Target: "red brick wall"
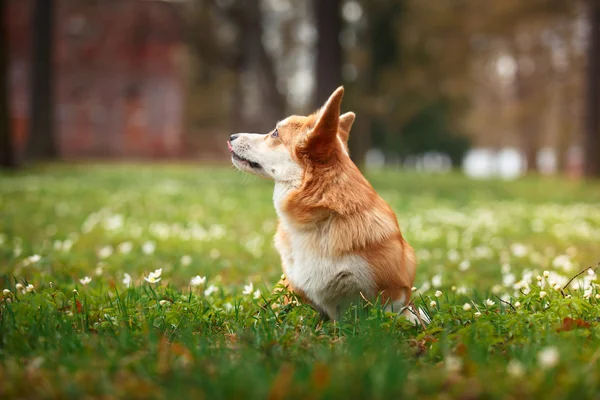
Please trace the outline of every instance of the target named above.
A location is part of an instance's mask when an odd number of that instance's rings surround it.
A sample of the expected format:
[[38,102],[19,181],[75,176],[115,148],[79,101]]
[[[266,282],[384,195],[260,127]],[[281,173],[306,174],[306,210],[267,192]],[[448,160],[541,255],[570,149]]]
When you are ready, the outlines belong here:
[[[184,50],[179,6],[168,2],[140,0],[56,0],[58,9],[55,24],[55,92],[56,132],[61,155],[66,158],[105,157],[168,157],[180,155],[182,151],[184,92],[181,56]],[[31,0],[11,0],[9,21],[11,52],[10,82],[12,98],[12,128],[19,148],[23,148],[28,128],[29,89],[31,44]]]

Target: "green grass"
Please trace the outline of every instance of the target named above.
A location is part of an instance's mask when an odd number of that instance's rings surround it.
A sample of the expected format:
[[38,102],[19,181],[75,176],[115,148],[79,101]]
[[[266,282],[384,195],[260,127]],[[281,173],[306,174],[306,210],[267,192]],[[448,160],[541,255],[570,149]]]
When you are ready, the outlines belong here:
[[[272,184],[227,169],[167,166],[51,166],[14,175],[0,175],[0,288],[10,290],[0,297],[0,398],[192,398],[197,399],[382,398],[596,398],[600,385],[600,311],[595,274],[583,273],[562,294],[549,284],[563,286],[581,270],[600,262],[600,185],[536,178],[510,182],[476,182],[456,175],[428,176],[387,172],[368,176],[375,187],[396,211],[405,237],[419,253],[415,300],[433,319],[427,329],[416,327],[374,305],[356,304],[339,323],[319,323],[317,314],[307,305],[281,305],[272,290],[281,273],[278,256],[271,242],[277,224],[271,200]],[[150,272],[162,268],[160,283],[145,282]],[[207,279],[196,287],[189,282],[197,275]],[[123,281],[125,272],[131,276],[130,288]]]

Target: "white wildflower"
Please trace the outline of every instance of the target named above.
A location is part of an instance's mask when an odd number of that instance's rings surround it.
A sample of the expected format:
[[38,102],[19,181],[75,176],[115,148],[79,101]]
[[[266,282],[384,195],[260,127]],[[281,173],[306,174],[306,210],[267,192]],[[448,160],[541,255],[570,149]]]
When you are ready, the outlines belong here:
[[161,268],[149,273],[148,277],[144,277],[145,280],[150,283],[156,283],[160,281],[161,280],[162,268]]
[[437,305],[436,301],[432,300],[430,303],[430,307],[434,308],[438,306]]
[[198,275],[194,277],[193,277],[190,282],[191,286],[198,286],[206,282],[206,277],[201,277]]
[[457,288],[456,293],[460,295],[463,295],[467,293],[467,288],[463,286]]
[[103,247],[97,251],[97,257],[101,259],[104,259],[110,257],[113,253],[113,249],[111,245]]
[[440,287],[442,284],[442,278],[439,274],[432,277],[431,282],[432,286],[436,288]]
[[513,304],[515,308],[519,308],[521,307],[521,303],[517,301],[518,302],[516,302]]
[[132,277],[127,273],[125,273],[122,282],[128,288],[129,288],[132,282]]
[[461,369],[462,365],[462,362],[460,358],[453,356],[447,356],[444,363],[447,371],[450,372],[457,372]]
[[439,290],[438,289],[435,293],[435,297],[439,297],[438,298],[442,296],[442,292]]
[[544,270],[546,271],[543,271],[543,274],[544,278],[548,278],[550,276],[550,272],[548,270]]
[[181,265],[185,267],[191,265],[192,261],[192,257],[188,255],[183,255],[180,260]]
[[131,252],[133,248],[133,244],[131,242],[127,241],[128,242],[124,242],[120,243],[117,249],[121,254],[127,254]]
[[218,291],[217,287],[213,285],[211,285],[204,291],[204,295],[208,297],[209,296],[213,293],[217,291]]
[[546,297],[547,293],[544,291],[539,291],[541,292],[539,294],[540,298],[544,299],[542,298]]
[[253,284],[251,282],[249,285],[245,285],[242,294],[247,295],[251,294],[254,290]]
[[254,290],[253,297],[255,299],[259,299],[261,295],[261,293],[259,289],[258,288],[255,292]]
[[156,246],[154,242],[150,241],[147,242],[142,245],[142,250],[144,254],[149,255],[153,254],[155,252]]
[[12,294],[10,290],[8,289],[4,289],[3,291],[3,295],[6,296],[10,296]]
[[15,286],[17,290],[23,290],[24,288],[24,287],[21,283],[17,283]]
[[555,291],[560,291],[562,289],[560,285],[556,284],[557,285],[553,285],[555,286],[553,287]]
[[88,285],[92,280],[92,278],[88,276],[85,277],[79,280],[82,285]]
[[482,316],[482,313],[478,311],[474,313],[474,315],[477,319],[478,318]]
[[538,362],[543,369],[548,369],[552,368],[558,364],[560,355],[556,347],[547,347],[538,353],[537,358]]
[[472,307],[470,303],[465,303],[463,306],[463,310],[468,311],[469,311],[473,308]]
[[412,292],[416,292],[417,291],[417,287],[414,287],[414,285],[411,289]]
[[525,371],[523,365],[518,361],[513,359],[508,363],[507,368],[507,373],[512,376],[515,377],[522,377]]
[[35,290],[33,285],[32,284],[28,284],[25,289],[26,289],[27,292],[33,292]]
[[167,300],[160,300],[159,303],[162,307],[163,306],[171,303]]
[[468,260],[463,260],[459,265],[458,267],[460,271],[465,271],[469,269],[470,267],[470,261]]
[[495,305],[495,302],[488,298],[488,299],[485,300],[485,305],[489,307],[491,307]]

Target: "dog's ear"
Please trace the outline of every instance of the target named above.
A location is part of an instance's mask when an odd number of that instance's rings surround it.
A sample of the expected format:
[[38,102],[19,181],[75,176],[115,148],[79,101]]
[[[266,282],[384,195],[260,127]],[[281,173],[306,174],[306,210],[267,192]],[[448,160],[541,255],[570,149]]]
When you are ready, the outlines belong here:
[[347,112],[339,117],[339,129],[338,134],[345,145],[347,145],[351,128],[355,119],[355,114],[352,112]]
[[340,120],[340,107],[344,92],[343,86],[335,90],[325,104],[316,115],[317,120],[313,128],[308,134],[306,140],[305,147],[310,157],[316,160],[325,161],[330,154],[332,149],[335,148],[335,141],[337,141],[337,136]]

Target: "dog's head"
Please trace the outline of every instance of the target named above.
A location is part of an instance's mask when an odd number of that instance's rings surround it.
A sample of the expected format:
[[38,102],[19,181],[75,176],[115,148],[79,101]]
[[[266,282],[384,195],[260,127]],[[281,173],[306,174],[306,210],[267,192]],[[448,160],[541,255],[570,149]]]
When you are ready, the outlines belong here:
[[343,87],[339,87],[330,97],[322,108],[309,116],[291,116],[279,122],[271,132],[265,134],[239,133],[231,135],[228,146],[232,156],[232,162],[240,170],[280,182],[295,182],[301,180],[304,172],[310,168],[323,168],[348,157],[348,151],[347,142],[350,130],[355,118],[354,113],[350,112],[340,115],[340,107],[344,91]]

